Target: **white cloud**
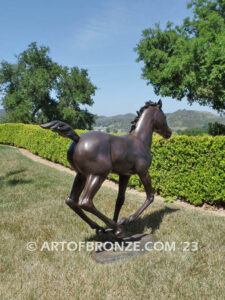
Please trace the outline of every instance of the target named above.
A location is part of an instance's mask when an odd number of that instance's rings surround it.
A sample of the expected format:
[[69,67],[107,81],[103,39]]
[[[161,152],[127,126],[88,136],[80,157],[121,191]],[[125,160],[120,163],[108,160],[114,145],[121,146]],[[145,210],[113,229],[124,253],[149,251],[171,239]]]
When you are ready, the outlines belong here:
[[78,29],[75,34],[75,40],[76,46],[84,49],[94,45],[95,47],[98,42],[102,46],[109,43],[114,40],[123,33],[128,26],[129,22],[129,16],[128,11],[124,5],[116,1],[112,2],[103,2],[102,5],[97,8],[92,8],[83,24],[83,26]]

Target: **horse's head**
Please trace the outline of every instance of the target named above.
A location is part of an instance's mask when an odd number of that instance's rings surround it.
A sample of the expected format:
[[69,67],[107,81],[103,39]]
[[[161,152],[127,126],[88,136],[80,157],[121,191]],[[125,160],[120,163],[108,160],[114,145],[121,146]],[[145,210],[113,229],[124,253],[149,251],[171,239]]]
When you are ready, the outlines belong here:
[[163,137],[167,139],[171,137],[172,132],[170,128],[168,126],[167,122],[166,117],[162,110],[162,102],[160,99],[155,107],[155,110],[153,124],[153,131],[154,131]]

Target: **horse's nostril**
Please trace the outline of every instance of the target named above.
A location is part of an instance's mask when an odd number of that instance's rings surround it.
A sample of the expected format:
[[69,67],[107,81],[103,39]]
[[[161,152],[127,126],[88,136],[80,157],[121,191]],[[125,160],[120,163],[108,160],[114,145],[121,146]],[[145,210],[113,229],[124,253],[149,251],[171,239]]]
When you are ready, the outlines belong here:
[[165,136],[166,139],[170,138],[172,134],[172,131],[170,130],[168,130]]

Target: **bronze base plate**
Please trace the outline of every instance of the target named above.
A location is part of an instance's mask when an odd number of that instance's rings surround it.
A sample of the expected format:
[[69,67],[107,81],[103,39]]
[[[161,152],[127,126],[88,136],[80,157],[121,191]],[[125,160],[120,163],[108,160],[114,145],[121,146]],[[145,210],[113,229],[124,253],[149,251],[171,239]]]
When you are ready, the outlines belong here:
[[130,259],[131,257],[138,256],[142,255],[151,250],[154,246],[154,244],[157,240],[156,236],[152,234],[136,234],[131,236],[126,237],[117,242],[115,241],[107,241],[103,242],[101,247],[96,251],[92,253],[92,258],[98,263],[102,264],[107,263],[118,262],[118,261]]

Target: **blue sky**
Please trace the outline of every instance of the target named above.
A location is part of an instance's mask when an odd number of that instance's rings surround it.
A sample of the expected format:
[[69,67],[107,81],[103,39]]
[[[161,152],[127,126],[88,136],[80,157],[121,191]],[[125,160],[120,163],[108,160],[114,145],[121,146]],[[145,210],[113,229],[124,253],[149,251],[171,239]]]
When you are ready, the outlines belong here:
[[[15,55],[25,50],[30,43],[35,41],[40,45],[49,46],[52,59],[62,65],[75,66],[88,69],[91,80],[98,88],[94,97],[94,105],[89,110],[95,114],[108,116],[133,112],[139,109],[146,100],[158,101],[159,97],[155,95],[151,86],[147,86],[145,80],[141,79],[141,70],[142,64],[136,62],[137,55],[133,50],[140,39],[142,30],[151,27],[158,21],[163,28],[168,20],[176,24],[181,24],[183,19],[192,13],[186,9],[187,0],[111,0],[41,0],[35,1],[27,0],[0,0],[0,34],[1,38],[0,49],[0,60],[6,60],[12,63],[15,62]],[[201,107],[196,104],[189,106],[185,100],[179,101],[163,97],[163,112],[173,112],[179,109],[189,109],[213,111],[206,107]]]

